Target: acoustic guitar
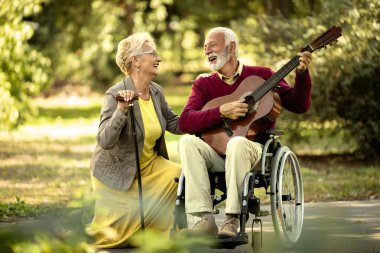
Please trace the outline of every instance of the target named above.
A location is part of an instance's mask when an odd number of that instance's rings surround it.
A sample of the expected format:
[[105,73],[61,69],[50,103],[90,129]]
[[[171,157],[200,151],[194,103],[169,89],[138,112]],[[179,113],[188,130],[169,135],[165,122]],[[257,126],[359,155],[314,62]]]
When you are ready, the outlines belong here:
[[[253,140],[262,127],[269,121],[274,121],[280,113],[281,109],[281,102],[278,94],[271,90],[276,87],[277,83],[290,73],[294,69],[300,64],[298,56],[295,56],[278,71],[268,79],[265,80],[257,76],[249,76],[245,78],[236,90],[229,95],[216,98],[210,101],[203,106],[202,110],[207,110],[213,107],[219,106],[223,104],[243,99],[248,105],[248,111],[245,117],[234,120],[224,118],[222,123],[201,133],[201,138],[207,143],[219,154],[225,155],[228,141],[233,137],[238,136],[242,136],[247,138]],[[341,36],[342,31],[340,27],[333,26],[314,40],[308,45],[301,49],[301,52],[308,51],[311,53],[318,49],[323,48],[335,41]]]

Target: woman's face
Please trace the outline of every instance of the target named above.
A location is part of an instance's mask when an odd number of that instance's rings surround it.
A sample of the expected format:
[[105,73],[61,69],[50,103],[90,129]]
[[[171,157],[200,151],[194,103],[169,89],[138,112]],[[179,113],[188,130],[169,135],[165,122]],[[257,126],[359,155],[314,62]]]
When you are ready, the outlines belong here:
[[158,74],[158,68],[159,64],[161,61],[161,59],[157,53],[155,48],[152,43],[146,42],[142,46],[141,50],[142,52],[137,56],[139,59],[140,65],[139,69],[140,73],[147,74],[151,74],[155,76]]

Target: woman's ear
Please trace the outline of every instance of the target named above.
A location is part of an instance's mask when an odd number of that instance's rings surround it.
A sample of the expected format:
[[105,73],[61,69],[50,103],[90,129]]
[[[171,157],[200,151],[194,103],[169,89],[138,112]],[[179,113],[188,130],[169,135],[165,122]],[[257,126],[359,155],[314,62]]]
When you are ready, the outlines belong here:
[[134,56],[131,58],[131,61],[132,65],[137,66],[135,67],[139,67],[140,64],[139,61],[138,57]]

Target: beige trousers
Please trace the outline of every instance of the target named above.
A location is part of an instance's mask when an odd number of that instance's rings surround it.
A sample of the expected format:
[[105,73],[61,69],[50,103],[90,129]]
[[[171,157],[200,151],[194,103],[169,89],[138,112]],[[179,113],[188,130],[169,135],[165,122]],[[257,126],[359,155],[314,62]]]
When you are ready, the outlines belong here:
[[193,135],[185,135],[180,138],[178,148],[186,183],[185,202],[186,213],[191,214],[202,212],[213,212],[212,202],[210,194],[210,184],[208,175],[208,171],[213,172],[220,172],[225,171],[227,193],[226,208],[225,212],[229,214],[240,214],[241,208],[241,196],[243,188],[243,183],[245,174],[258,164],[261,158],[262,150],[262,144],[250,141],[244,137],[239,136],[231,138],[227,145],[226,158],[224,159],[217,154],[209,145],[199,138]]

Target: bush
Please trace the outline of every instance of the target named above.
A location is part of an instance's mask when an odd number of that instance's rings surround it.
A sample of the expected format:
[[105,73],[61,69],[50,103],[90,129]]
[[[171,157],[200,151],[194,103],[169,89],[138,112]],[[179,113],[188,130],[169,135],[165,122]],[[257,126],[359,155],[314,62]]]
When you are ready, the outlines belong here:
[[8,129],[16,126],[23,122],[33,110],[29,102],[32,96],[38,94],[42,89],[48,85],[49,79],[49,74],[50,60],[28,44],[27,42],[32,36],[37,24],[24,20],[39,12],[42,4],[46,0],[15,0],[13,1],[2,1],[0,7],[0,55],[1,59],[0,66],[0,98],[2,102],[0,104],[0,129]]

